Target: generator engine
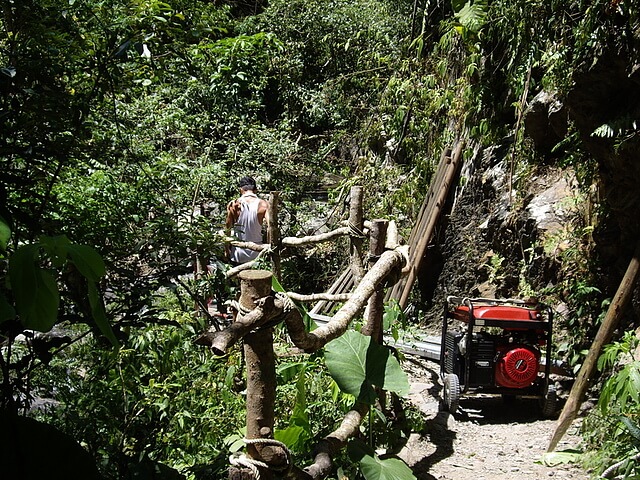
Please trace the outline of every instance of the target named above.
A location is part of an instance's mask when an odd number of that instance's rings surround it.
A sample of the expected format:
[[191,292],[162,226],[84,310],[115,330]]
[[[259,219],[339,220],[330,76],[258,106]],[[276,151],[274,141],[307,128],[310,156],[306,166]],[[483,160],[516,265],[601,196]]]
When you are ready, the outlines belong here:
[[524,344],[515,345],[506,344],[498,347],[496,356],[497,360],[495,364],[495,382],[497,386],[501,386],[509,388],[524,388],[530,386],[536,380],[539,369],[540,351],[533,346]]
[[466,334],[450,330],[447,334],[445,341],[445,371],[456,374],[465,379],[466,359],[470,361],[468,376],[469,385],[473,387],[484,386],[492,386],[519,389],[530,387],[537,380],[541,354],[537,344],[537,338],[518,332],[505,331],[498,335],[493,335],[486,332],[478,332],[473,334],[471,340],[471,354],[466,356],[467,340]]

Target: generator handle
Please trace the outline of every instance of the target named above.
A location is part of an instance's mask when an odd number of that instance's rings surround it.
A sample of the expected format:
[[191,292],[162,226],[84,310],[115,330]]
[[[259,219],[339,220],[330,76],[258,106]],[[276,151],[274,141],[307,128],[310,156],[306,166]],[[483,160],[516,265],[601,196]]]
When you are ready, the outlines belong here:
[[476,298],[462,297],[451,295],[447,297],[447,303],[459,304],[460,305],[469,305],[469,303],[478,303],[499,304],[503,304],[508,303],[512,304],[525,305],[529,303],[524,300],[520,299],[498,299],[482,298],[480,297]]

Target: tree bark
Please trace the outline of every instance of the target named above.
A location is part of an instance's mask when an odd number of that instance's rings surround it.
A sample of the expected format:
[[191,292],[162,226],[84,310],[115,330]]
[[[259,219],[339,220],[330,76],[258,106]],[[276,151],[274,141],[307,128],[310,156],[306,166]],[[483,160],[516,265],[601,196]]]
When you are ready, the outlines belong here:
[[[246,424],[247,428],[246,439],[273,438],[276,379],[275,372],[275,355],[273,349],[273,341],[272,328],[268,327],[253,331],[244,337],[244,354],[246,363],[247,381],[247,411]],[[244,271],[239,275],[241,286],[240,304],[243,309],[255,309],[257,300],[268,296],[271,292],[271,272],[259,270]],[[287,460],[285,452],[279,447],[267,446],[263,447],[259,444],[247,444],[247,452],[251,458],[266,462],[271,465],[280,466]],[[272,472],[267,469],[261,469],[261,478],[266,480],[273,478]]]
[[[363,231],[363,188],[360,186],[352,186],[350,193],[350,204],[349,227],[355,230],[353,233],[358,233]],[[364,275],[364,268],[362,258],[362,253],[363,239],[356,235],[352,234],[350,251],[351,259],[351,266],[355,284],[360,282]]]
[[279,210],[279,199],[280,192],[274,191],[270,193],[270,199],[268,217],[268,231],[267,240],[271,247],[272,251],[271,260],[273,273],[276,279],[279,281],[281,280],[281,245],[280,230],[278,218]]
[[[366,320],[361,332],[365,335],[371,336],[373,340],[380,344],[382,343],[384,304],[384,286],[380,282],[376,287],[368,302],[366,313]],[[378,258],[385,251],[386,235],[388,221],[379,219],[372,221],[372,226],[370,232],[370,244],[369,269],[373,268]]]

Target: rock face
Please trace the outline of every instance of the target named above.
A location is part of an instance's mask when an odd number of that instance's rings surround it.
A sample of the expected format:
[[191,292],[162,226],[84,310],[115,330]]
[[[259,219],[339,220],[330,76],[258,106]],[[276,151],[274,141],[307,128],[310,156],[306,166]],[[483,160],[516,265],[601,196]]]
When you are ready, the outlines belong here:
[[[463,167],[461,185],[455,192],[448,221],[431,251],[430,257],[442,260],[427,262],[420,278],[423,297],[427,304],[441,304],[448,294],[478,297],[513,297],[528,289],[534,291],[553,284],[557,281],[558,263],[555,259],[557,253],[569,247],[572,220],[580,215],[578,186],[572,171],[543,166],[518,178],[511,175],[511,145],[505,144],[476,152]],[[516,184],[521,191],[516,195]],[[440,313],[436,307],[434,317]]]
[[[640,129],[640,68],[628,69],[633,62],[616,55],[605,55],[592,67],[577,77],[572,91],[561,101],[551,94],[542,91],[532,101],[524,119],[526,132],[545,161],[526,172],[514,176],[512,144],[508,141],[484,150],[478,148],[463,167],[461,184],[451,202],[452,210],[432,247],[419,279],[422,298],[427,307],[442,303],[448,294],[475,296],[508,297],[541,290],[558,284],[561,264],[558,259],[561,253],[573,248],[577,255],[582,255],[571,230],[577,227],[594,226],[590,239],[596,247],[592,259],[597,266],[597,286],[606,298],[613,296],[640,236]],[[552,166],[552,149],[567,134],[567,120],[580,137],[584,151],[579,161],[574,162],[575,171]],[[637,324],[640,316],[640,287],[634,294],[635,315],[629,321]],[[598,178],[586,177],[594,168],[583,168],[589,164],[598,166]],[[576,176],[583,186],[579,192]],[[433,318],[440,314],[435,308]]]
[[553,149],[566,135],[568,126],[567,121],[567,113],[566,109],[556,96],[548,92],[542,91],[536,95],[529,105],[524,115],[525,133],[533,140],[537,150],[546,155],[552,155]]
[[610,221],[600,225],[596,232],[596,241],[599,245],[604,264],[616,264],[619,258],[621,262],[616,268],[626,268],[626,263],[640,236],[640,162],[637,157],[640,146],[639,122],[640,116],[640,70],[629,71],[627,66],[635,63],[617,55],[608,55],[602,57],[594,67],[576,78],[575,86],[567,97],[567,105],[570,117],[578,130],[589,155],[599,165],[600,185],[600,195],[610,212]]

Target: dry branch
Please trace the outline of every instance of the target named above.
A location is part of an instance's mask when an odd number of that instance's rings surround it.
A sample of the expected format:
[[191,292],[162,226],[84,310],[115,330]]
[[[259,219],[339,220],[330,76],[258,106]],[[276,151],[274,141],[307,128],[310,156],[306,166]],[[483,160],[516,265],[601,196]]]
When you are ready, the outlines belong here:
[[291,339],[296,346],[307,352],[312,352],[321,348],[327,343],[343,334],[356,315],[361,311],[377,288],[394,269],[401,269],[407,261],[407,248],[402,247],[395,250],[387,251],[383,253],[378,261],[367,273],[354,291],[349,299],[327,324],[323,325],[311,332],[306,333],[304,323],[299,313],[295,309],[284,318]]
[[306,294],[301,294],[294,292],[286,292],[286,295],[293,300],[303,302],[307,302],[320,301],[320,300],[337,302],[349,300],[351,293],[336,294],[324,293]]
[[249,249],[251,250],[260,252],[266,249],[270,249],[270,244],[260,244],[252,242],[231,241],[230,243],[231,245],[236,247]]
[[217,331],[213,332],[209,331],[202,334],[195,340],[196,344],[210,347],[211,351],[216,355],[221,356],[226,354],[229,348],[251,331],[256,328],[279,316],[282,312],[282,307],[275,306],[273,297],[266,297],[257,302],[256,308],[245,315],[238,315],[236,321],[221,331]]
[[282,238],[281,242],[283,246],[293,246],[291,247],[303,246],[311,244],[326,242],[338,237],[341,236],[349,235],[350,231],[349,227],[341,227],[331,231],[317,235],[298,237],[286,237]]
[[270,244],[264,244],[263,247],[265,247],[258,255],[254,260],[241,264],[228,270],[225,275],[226,278],[231,278],[237,275],[243,271],[252,269],[265,254],[270,248]]
[[369,405],[358,403],[353,410],[349,411],[345,416],[339,428],[321,440],[315,448],[314,463],[303,470],[313,479],[320,479],[325,478],[331,473],[332,467],[332,459],[346,444],[349,438],[353,437],[359,431],[359,427],[369,410]]

